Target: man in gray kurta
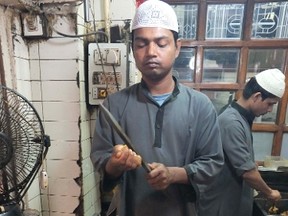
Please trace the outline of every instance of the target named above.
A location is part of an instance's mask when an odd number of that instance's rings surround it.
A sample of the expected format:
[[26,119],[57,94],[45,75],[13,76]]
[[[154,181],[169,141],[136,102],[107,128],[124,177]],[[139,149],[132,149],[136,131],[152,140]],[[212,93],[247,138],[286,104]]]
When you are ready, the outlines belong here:
[[181,44],[178,38],[178,26],[176,14],[170,6],[162,1],[149,0],[140,5],[136,13],[132,27],[133,43],[132,48],[137,67],[142,72],[142,82],[108,96],[104,103],[130,138],[135,148],[151,169],[148,173],[141,167],[136,154],[123,146],[123,142],[107,122],[102,112],[100,110],[96,123],[91,152],[91,159],[97,171],[101,172],[103,190],[107,191],[111,190],[117,185],[116,199],[118,216],[192,216],[196,215],[195,207],[198,190],[196,184],[207,184],[211,182],[216,174],[220,171],[223,164],[223,154],[216,111],[208,97],[201,93],[179,83],[172,75],[172,69],[173,63],[180,51]]
[[[157,191],[150,187],[145,177],[146,174],[144,169],[140,168],[126,172],[118,179],[103,179],[103,186],[105,190],[112,189],[116,184],[120,184],[121,192],[120,211],[120,215],[127,216],[133,215],[142,216],[182,216],[195,215],[190,212],[189,208],[194,205],[193,200],[189,200],[193,190],[192,186],[196,183],[201,183],[205,184],[211,182],[213,176],[218,173],[221,167],[223,158],[221,148],[218,124],[216,118],[216,113],[209,99],[202,94],[178,83],[177,84],[171,96],[166,100],[162,106],[159,106],[150,95],[143,82],[110,96],[105,102],[105,105],[119,122],[135,145],[137,150],[148,163],[158,162],[170,167],[182,167],[186,170],[189,180],[189,184],[173,184],[164,190]],[[101,114],[97,120],[92,149],[92,160],[97,170],[103,171],[105,164],[111,155],[114,144],[122,143],[121,139],[111,129]]]
[[225,159],[224,168],[213,183],[207,186],[201,187],[200,209],[199,216],[252,216],[254,188],[262,193],[269,199],[276,202],[281,197],[279,191],[273,190],[263,181],[255,163],[254,157],[252,133],[252,124],[255,117],[272,111],[273,107],[283,95],[285,88],[285,78],[282,72],[277,69],[272,69],[261,72],[251,79],[246,85],[242,95],[238,100],[231,103],[224,112],[219,115],[219,123],[221,130],[221,136]]

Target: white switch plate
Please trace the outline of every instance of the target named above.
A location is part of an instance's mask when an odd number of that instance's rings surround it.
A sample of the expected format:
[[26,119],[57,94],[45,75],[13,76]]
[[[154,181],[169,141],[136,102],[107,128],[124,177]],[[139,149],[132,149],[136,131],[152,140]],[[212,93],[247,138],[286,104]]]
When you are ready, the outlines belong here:
[[28,13],[22,15],[22,19],[23,35],[25,37],[34,37],[45,36],[44,29],[44,23],[40,15],[32,14],[28,14]]

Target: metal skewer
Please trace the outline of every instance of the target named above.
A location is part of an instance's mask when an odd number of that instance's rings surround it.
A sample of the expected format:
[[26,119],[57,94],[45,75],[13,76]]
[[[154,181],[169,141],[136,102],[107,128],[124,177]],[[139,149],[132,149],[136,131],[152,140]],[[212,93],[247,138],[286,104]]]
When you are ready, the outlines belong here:
[[100,106],[101,111],[103,112],[106,119],[111,126],[112,126],[128,147],[130,149],[136,153],[137,154],[141,156],[141,164],[142,166],[148,174],[151,170],[150,168],[147,164],[143,159],[143,157],[137,152],[130,139],[126,134],[122,128],[108,109],[101,104],[99,104]]

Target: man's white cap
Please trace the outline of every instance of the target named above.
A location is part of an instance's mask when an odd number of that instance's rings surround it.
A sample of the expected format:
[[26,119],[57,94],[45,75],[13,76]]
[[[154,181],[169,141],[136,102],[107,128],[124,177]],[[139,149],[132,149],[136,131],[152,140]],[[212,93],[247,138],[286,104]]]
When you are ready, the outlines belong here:
[[176,13],[170,5],[162,1],[158,0],[148,0],[144,2],[137,8],[132,24],[132,30],[133,30],[145,27],[158,27],[171,30],[178,32],[178,25]]
[[278,69],[274,68],[276,69],[268,69],[259,73],[256,75],[255,76],[257,83],[264,89],[268,92],[280,98],[283,96],[285,89],[285,77],[283,73]]

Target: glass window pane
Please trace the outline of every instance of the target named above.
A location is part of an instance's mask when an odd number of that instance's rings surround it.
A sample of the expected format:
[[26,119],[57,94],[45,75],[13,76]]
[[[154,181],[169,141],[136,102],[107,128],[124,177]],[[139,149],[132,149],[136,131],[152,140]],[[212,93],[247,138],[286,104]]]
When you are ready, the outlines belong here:
[[249,78],[253,76],[257,73],[270,68],[277,68],[281,70],[281,72],[284,66],[285,58],[285,50],[283,49],[253,49],[249,50],[248,60],[247,77],[248,78]]
[[175,8],[174,9],[178,18],[179,28],[179,37],[183,38],[184,39],[194,39],[196,38],[197,20],[198,6],[194,4],[179,5],[175,4],[174,5],[170,5]]
[[244,10],[244,5],[242,4],[210,4],[212,5],[208,5],[207,13],[206,34],[206,38],[209,39],[240,39],[242,32],[242,25]]
[[252,38],[288,38],[288,1],[278,1],[280,2],[275,2],[259,3],[255,4],[253,17],[252,30]]
[[281,152],[280,156],[286,159],[288,159],[288,133],[284,133],[283,138]]
[[240,50],[236,49],[205,49],[204,52],[203,74],[203,79],[202,77],[203,82],[234,82],[234,84],[237,80],[237,74],[239,62],[239,54]]
[[287,107],[286,114],[286,118],[285,123],[286,121],[286,125],[288,125],[288,105]]
[[178,79],[184,81],[182,80],[189,81],[193,81],[194,76],[195,59],[195,49],[191,48],[184,48],[182,47],[179,55],[176,59],[173,68],[173,75],[175,75]]
[[203,90],[205,91],[201,91],[208,96],[212,102],[218,114],[220,114],[228,105],[229,104],[234,100],[235,96],[235,92],[231,91],[215,91]]
[[263,161],[265,160],[265,156],[267,156],[271,155],[271,151],[272,147],[273,139],[274,134],[272,133],[264,132],[253,132],[253,144],[255,155],[255,160],[258,161]]

